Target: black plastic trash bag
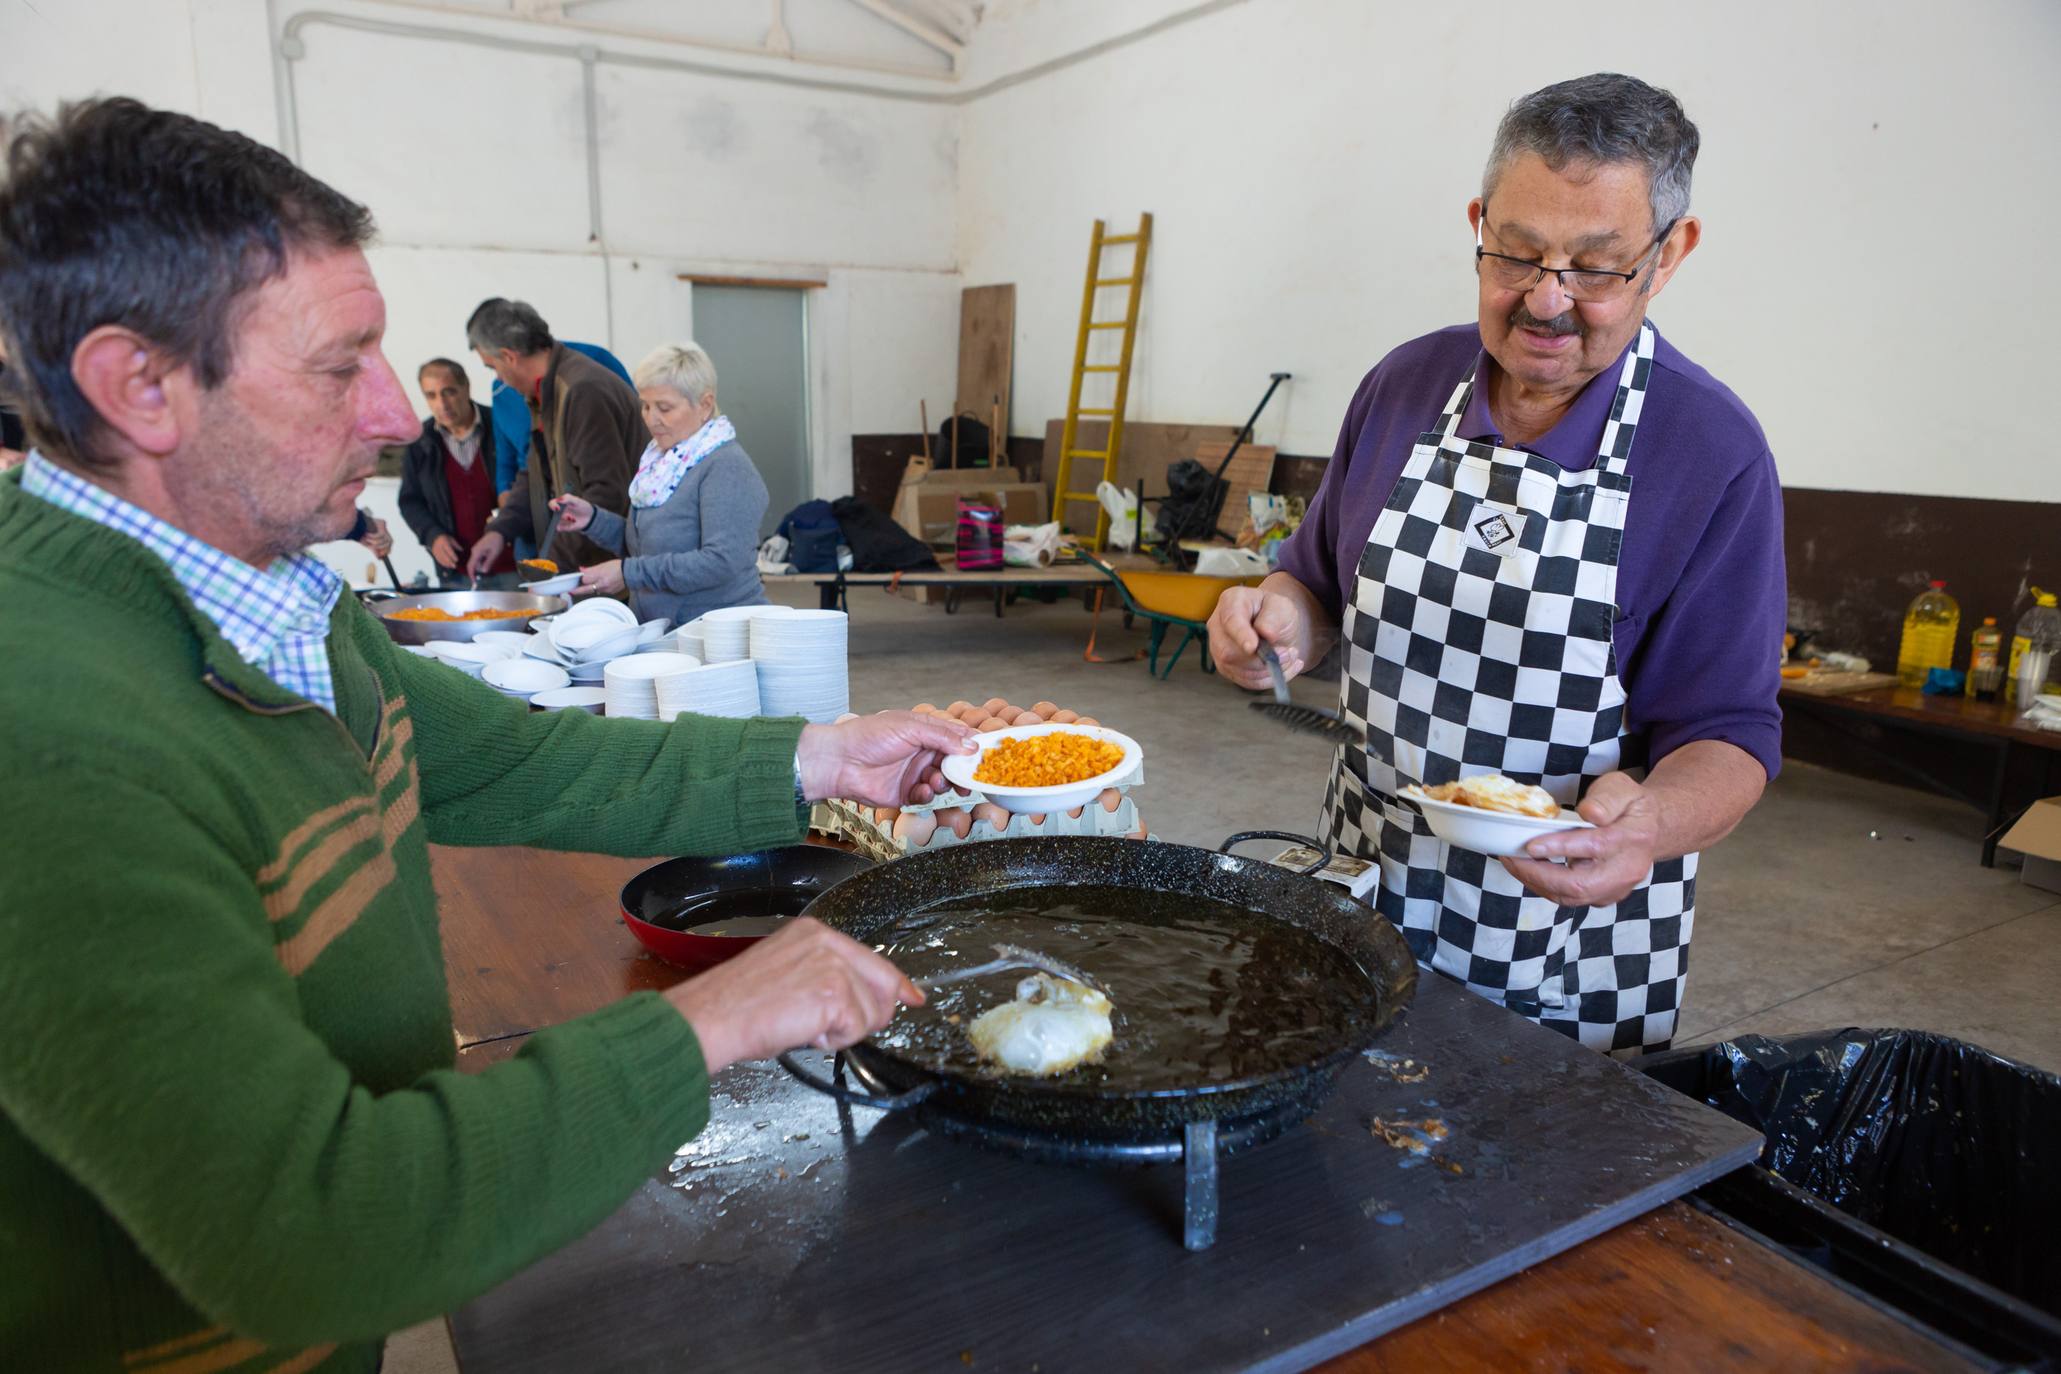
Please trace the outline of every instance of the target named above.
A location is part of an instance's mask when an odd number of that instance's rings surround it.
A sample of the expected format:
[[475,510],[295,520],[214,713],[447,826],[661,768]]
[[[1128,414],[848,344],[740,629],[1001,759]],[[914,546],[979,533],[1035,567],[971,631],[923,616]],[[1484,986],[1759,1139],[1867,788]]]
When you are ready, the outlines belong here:
[[1761,1165],[1812,1194],[1950,1265],[2048,1311],[2061,1311],[2061,1079],[1951,1038],[1919,1031],[1847,1029],[1780,1038],[1745,1036],[1702,1049],[1704,1100],[1766,1135]]
[[1218,512],[1230,484],[1217,478],[1196,459],[1183,459],[1168,465],[1166,476],[1170,494],[1160,502],[1155,525],[1163,541],[1171,542],[1183,538],[1205,539],[1211,537]]

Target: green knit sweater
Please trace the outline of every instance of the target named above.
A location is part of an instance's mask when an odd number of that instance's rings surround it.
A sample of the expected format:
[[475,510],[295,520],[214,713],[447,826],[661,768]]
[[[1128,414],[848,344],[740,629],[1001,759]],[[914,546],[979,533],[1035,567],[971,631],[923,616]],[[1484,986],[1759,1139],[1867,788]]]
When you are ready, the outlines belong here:
[[521,1054],[476,1076],[459,1076],[425,844],[522,844],[632,855],[746,850],[796,841],[802,829],[791,788],[799,721],[604,721],[577,711],[534,715],[477,681],[398,650],[351,597],[336,607],[328,641],[340,708],[332,717],[240,661],[159,561],[131,540],[20,493],[17,473],[0,482],[0,618],[12,666],[0,683],[0,1365],[144,1374],[373,1368],[383,1334],[458,1305],[599,1223],[707,1121],[707,1075],[688,1023],[651,992],[532,1036]]

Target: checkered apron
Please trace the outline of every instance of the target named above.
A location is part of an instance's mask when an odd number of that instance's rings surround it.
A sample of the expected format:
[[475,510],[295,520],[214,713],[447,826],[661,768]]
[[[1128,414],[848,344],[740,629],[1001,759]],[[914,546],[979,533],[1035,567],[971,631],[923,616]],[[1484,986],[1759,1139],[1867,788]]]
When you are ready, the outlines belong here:
[[1340,748],[1327,791],[1322,828],[1336,849],[1380,862],[1377,908],[1403,931],[1416,957],[1482,995],[1601,1051],[1634,1054],[1665,1048],[1674,1034],[1693,922],[1696,855],[1658,863],[1644,885],[1614,906],[1563,906],[1526,892],[1497,860],[1437,841],[1416,809],[1396,801],[1399,788],[1494,772],[1543,787],[1568,807],[1603,773],[1642,766],[1643,739],[1628,736],[1612,636],[1618,560],[1630,487],[1626,468],[1652,364],[1654,333],[1646,325],[1625,360],[1595,466],[1577,473],[1525,452],[1459,439],[1457,432],[1474,380],[1459,383],[1433,432],[1422,434],[1360,557],[1355,593],[1343,616],[1342,715],[1367,731],[1368,749]]

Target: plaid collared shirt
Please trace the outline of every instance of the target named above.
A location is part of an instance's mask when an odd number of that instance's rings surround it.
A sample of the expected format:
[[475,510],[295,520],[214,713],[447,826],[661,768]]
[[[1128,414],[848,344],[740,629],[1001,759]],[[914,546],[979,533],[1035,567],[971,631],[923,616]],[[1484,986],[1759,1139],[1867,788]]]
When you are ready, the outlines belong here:
[[345,583],[309,554],[292,554],[262,571],[189,535],[32,451],[23,469],[22,490],[68,512],[132,537],[167,564],[177,581],[240,656],[284,688],[334,713],[336,700],[326,641],[330,616]]

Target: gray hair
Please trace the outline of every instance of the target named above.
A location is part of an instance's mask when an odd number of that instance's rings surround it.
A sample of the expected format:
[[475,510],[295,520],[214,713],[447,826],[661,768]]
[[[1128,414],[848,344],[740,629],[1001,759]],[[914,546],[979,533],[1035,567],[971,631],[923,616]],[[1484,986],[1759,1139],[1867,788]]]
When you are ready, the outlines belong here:
[[526,302],[492,297],[479,305],[468,319],[466,329],[468,346],[491,353],[506,350],[523,357],[549,350],[555,341],[547,324],[536,309]]
[[1688,213],[1692,173],[1699,146],[1699,133],[1673,94],[1626,75],[1602,72],[1547,86],[1513,102],[1499,125],[1483,181],[1482,200],[1488,201],[1504,167],[1519,153],[1536,153],[1556,173],[1571,164],[1638,164],[1648,172],[1650,209],[1656,234]]
[[663,344],[654,349],[639,362],[633,373],[635,385],[640,389],[649,386],[667,386],[677,391],[691,403],[698,403],[715,392],[717,384],[716,368],[706,351],[692,341],[678,344]]

